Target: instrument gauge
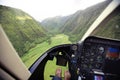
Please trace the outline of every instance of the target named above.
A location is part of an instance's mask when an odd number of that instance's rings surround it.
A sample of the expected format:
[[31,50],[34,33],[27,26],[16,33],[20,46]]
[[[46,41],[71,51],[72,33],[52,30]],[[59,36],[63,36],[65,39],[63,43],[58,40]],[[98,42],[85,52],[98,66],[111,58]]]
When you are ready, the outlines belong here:
[[103,54],[105,52],[105,48],[103,47],[99,47],[98,49],[98,53],[101,54]]

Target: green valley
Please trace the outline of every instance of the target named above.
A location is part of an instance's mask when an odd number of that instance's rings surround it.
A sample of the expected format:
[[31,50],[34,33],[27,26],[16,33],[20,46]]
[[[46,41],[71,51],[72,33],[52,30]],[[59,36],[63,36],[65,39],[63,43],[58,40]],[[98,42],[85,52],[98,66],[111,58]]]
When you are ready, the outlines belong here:
[[[69,40],[69,36],[68,36],[64,34],[57,34],[52,35],[48,33],[48,31],[44,29],[42,25],[28,14],[24,12],[21,10],[5,6],[0,5],[0,23],[5,31],[8,37],[12,43],[14,47],[18,53],[24,63],[27,67],[28,68],[46,51],[52,47],[58,45],[63,44],[67,44],[72,43]],[[45,80],[50,80],[50,75],[54,75],[55,69],[56,68],[60,66],[56,66],[56,59],[55,59],[52,61],[47,62],[47,64],[45,70]],[[62,67],[63,70],[67,69],[67,67]]]
[[59,34],[57,35],[53,36],[55,37],[51,37],[51,43],[50,43],[47,41],[44,42],[39,44],[35,47],[29,50],[29,52],[25,54],[22,58],[23,61],[27,67],[30,67],[33,62],[38,58],[46,51],[52,47],[57,45],[64,44],[72,43],[68,40],[68,36],[63,34]]
[[[50,19],[50,18],[45,20],[41,23],[45,28],[54,32],[53,30],[55,30],[53,29],[59,30],[55,32],[63,33],[69,36],[70,38],[68,39],[72,42],[78,42],[82,37],[87,30],[91,25],[97,18],[106,7],[111,1],[112,0],[108,0],[103,2],[102,2],[87,8],[84,10],[79,10],[75,13],[71,15],[67,16],[59,17],[56,18],[56,17]],[[62,21],[62,26],[61,24]]]

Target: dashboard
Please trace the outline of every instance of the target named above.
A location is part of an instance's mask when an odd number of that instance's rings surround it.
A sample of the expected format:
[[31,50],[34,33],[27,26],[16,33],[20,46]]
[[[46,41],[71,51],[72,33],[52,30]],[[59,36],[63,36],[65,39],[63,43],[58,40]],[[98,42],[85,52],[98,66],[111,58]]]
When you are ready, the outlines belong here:
[[104,65],[106,59],[110,60],[114,60],[115,61],[120,59],[120,44],[119,46],[118,42],[116,42],[108,40],[103,39],[103,40],[95,38],[90,38],[92,39],[87,39],[84,43],[84,45],[82,49],[80,60],[81,60],[81,65],[79,66],[83,69],[87,69],[87,71],[90,71],[92,69],[98,69],[103,70],[105,65],[105,63]]
[[70,72],[71,76],[71,80],[120,80],[120,41],[118,40],[107,39],[98,37],[90,36],[91,37],[87,37],[83,42],[74,44],[65,44],[56,46],[52,48],[47,51],[32,65],[30,69],[29,69],[32,74],[29,80],[44,80],[44,69],[46,65],[48,60],[54,60],[54,57],[56,57],[56,65],[65,66],[67,66]]
[[[120,68],[119,70],[120,66],[120,42],[116,40],[104,39],[105,38],[89,37],[84,41],[82,48],[81,47],[81,51],[78,62],[78,67],[81,69],[82,75],[86,75],[86,73],[100,74],[105,75],[113,75],[117,74],[120,75]],[[95,72],[99,72],[100,73],[95,73]],[[99,79],[102,80],[104,79]]]

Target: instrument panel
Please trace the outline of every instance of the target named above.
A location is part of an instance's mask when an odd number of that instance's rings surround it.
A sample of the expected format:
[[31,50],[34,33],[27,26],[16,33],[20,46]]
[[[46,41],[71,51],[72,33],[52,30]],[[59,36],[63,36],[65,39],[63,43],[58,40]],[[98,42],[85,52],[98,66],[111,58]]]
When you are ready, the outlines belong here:
[[[90,37],[88,38],[84,41],[80,57],[80,65],[79,65],[82,70],[88,72],[92,71],[94,69],[104,71],[107,65],[109,65],[109,62],[113,61],[117,61],[120,60],[120,42],[116,40],[105,39],[94,37]],[[110,66],[115,66],[113,65],[112,65]],[[105,62],[108,61],[107,63]]]

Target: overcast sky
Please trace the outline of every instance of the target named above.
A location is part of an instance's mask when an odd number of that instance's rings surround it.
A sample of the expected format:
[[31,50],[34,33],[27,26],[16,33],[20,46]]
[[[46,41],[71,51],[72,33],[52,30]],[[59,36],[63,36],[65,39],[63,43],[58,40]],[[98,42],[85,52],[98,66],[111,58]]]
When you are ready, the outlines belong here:
[[10,6],[16,8],[22,9],[24,11],[28,13],[36,19],[36,20],[41,21],[46,18],[50,17],[59,16],[64,16],[69,15],[74,13],[78,10],[81,10],[86,8],[90,6],[100,2],[104,1],[106,0],[0,0],[0,4]]

